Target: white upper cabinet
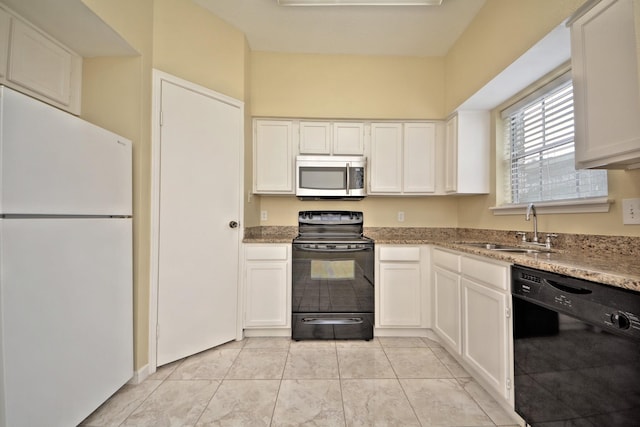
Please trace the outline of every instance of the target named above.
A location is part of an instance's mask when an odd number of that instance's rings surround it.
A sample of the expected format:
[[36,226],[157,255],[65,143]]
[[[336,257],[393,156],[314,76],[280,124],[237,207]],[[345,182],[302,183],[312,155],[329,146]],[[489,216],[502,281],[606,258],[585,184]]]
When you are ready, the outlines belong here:
[[294,124],[292,120],[267,120],[255,119],[254,124],[254,143],[253,150],[254,156],[253,169],[253,192],[259,194],[295,194],[294,171],[295,154],[294,147]]
[[458,111],[446,122],[445,143],[445,166],[444,189],[445,193],[468,194],[484,194],[489,193],[489,134],[490,130],[489,125],[490,116],[488,111]]
[[398,194],[402,192],[402,123],[373,123],[371,126],[371,155],[369,160],[370,164],[370,194],[383,193],[394,193]]
[[300,154],[331,154],[332,146],[331,122],[307,121],[300,121]]
[[75,53],[35,27],[4,10],[0,9],[0,82],[74,114],[80,114],[80,101],[82,58]]
[[619,169],[640,167],[640,86],[638,68],[640,41],[640,3],[632,0],[603,0],[571,22],[571,47],[575,110],[575,150],[576,168],[602,168]]
[[404,126],[404,140],[403,189],[405,193],[409,193],[422,194],[435,192],[435,156],[436,138],[435,123],[406,123]]
[[435,190],[435,167],[436,123],[427,122],[412,122],[406,123],[380,122],[371,124],[370,175],[370,194],[403,195],[420,195],[433,194]]
[[317,121],[300,121],[300,145],[299,150],[301,154],[353,155],[362,155],[364,152],[364,124],[361,122],[339,122]]
[[340,155],[363,155],[364,151],[364,123],[360,122],[333,122],[333,154]]

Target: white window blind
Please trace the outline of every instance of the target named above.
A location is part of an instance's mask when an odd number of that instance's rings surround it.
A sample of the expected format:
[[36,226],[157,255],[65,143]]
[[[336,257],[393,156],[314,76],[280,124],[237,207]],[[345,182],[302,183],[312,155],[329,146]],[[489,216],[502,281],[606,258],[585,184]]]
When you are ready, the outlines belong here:
[[579,199],[607,196],[608,192],[606,171],[576,170],[574,162],[574,122],[573,91],[570,73],[566,73],[502,112],[504,123],[506,140],[505,147],[506,176],[505,201],[512,204]]

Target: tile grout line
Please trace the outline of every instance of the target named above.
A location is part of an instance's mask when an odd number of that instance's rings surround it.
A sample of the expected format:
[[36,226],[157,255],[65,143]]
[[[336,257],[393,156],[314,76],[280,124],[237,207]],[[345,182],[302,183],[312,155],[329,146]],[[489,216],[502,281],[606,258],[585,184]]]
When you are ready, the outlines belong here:
[[[169,378],[189,357],[186,357],[179,360],[175,367],[165,377],[161,379],[157,387],[154,388],[152,392],[147,395],[124,419],[118,426],[124,426],[128,419],[141,407],[146,403],[149,398],[157,392],[157,391]],[[156,370],[157,373],[157,367]]]
[[[231,368],[238,358],[241,352],[244,348],[244,344],[239,350],[234,359],[232,363],[231,363],[222,377],[219,381],[216,389],[207,402],[199,416],[195,422],[193,426],[197,426],[200,420],[201,420],[207,409],[222,386],[226,379],[226,377],[231,369]],[[177,366],[176,370],[179,368]]]
[[277,390],[276,395],[271,413],[271,417],[270,419],[269,426],[273,425],[275,413],[277,407],[284,378],[284,374],[286,369],[287,363],[289,359],[291,350],[291,343],[289,343],[287,349],[287,355],[285,359],[282,371],[280,377]]
[[340,388],[341,397],[341,401],[343,413],[343,421],[345,426],[347,426],[346,412],[345,407],[344,397],[343,384],[343,380],[340,368],[340,362],[338,354],[338,348],[337,344],[334,339],[333,343],[334,345],[335,356],[336,358],[336,362],[338,373],[338,380]]

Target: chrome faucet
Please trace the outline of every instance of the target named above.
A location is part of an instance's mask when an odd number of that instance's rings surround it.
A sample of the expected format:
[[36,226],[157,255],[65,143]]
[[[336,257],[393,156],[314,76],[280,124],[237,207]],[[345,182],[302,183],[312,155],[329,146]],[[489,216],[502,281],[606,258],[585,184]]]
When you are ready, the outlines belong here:
[[538,237],[537,216],[535,207],[533,203],[530,203],[527,208],[525,220],[528,221],[530,220],[531,213],[533,213],[534,229],[533,233],[532,242],[537,243],[539,241]]

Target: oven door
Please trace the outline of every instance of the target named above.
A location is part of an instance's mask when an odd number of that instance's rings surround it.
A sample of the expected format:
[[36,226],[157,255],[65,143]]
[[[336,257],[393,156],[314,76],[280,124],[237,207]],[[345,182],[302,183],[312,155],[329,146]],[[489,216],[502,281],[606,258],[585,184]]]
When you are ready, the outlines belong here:
[[374,285],[373,270],[374,246],[372,242],[352,244],[338,243],[310,244],[293,244],[292,293],[292,338],[296,340],[311,339],[362,339],[369,340],[373,338],[374,309]]
[[514,321],[515,409],[531,426],[626,426],[637,425],[640,415],[640,342],[608,332],[574,317],[542,306],[513,295]]

